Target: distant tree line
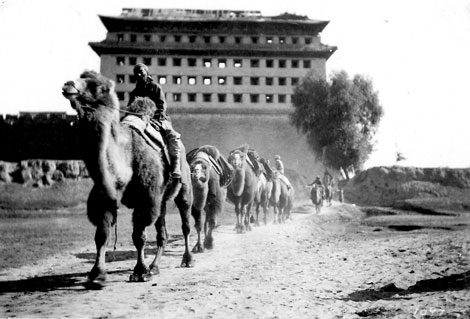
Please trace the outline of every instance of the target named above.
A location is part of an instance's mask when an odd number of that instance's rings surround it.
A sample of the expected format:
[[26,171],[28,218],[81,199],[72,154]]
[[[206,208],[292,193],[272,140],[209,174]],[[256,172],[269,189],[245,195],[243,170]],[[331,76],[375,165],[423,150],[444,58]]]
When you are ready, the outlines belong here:
[[29,159],[81,159],[81,150],[79,146],[76,117],[67,115],[64,113],[20,113],[19,116],[8,115],[4,117],[0,116],[0,160],[4,161],[13,162]]

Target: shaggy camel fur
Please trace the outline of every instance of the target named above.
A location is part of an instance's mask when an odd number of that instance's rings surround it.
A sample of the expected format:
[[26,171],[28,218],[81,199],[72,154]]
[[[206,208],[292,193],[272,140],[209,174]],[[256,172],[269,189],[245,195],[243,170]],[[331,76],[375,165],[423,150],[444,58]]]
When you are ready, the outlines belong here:
[[236,217],[237,217],[236,229],[239,234],[246,230],[251,230],[250,219],[251,221],[251,210],[258,188],[259,178],[256,174],[253,168],[247,161],[247,154],[249,146],[245,144],[238,148],[230,152],[228,159],[229,163],[234,167],[235,171],[234,177],[227,189],[227,197],[235,206]]
[[293,187],[288,188],[285,182],[284,182],[279,178],[280,172],[274,171],[272,182],[273,183],[271,196],[270,201],[270,205],[273,206],[274,212],[274,223],[284,223],[286,220],[291,218],[290,212],[291,212],[293,206],[294,198],[295,193]]
[[[212,164],[209,156],[216,160],[222,155],[216,147],[210,145],[206,145],[198,148],[197,150],[189,152],[187,158],[191,171],[191,177],[193,192],[193,201],[191,213],[195,221],[195,225],[198,235],[198,239],[196,244],[192,251],[195,252],[204,252],[204,248],[213,249],[213,230],[216,226],[217,222],[217,216],[222,212],[226,195],[226,187],[221,186],[221,177]],[[202,245],[202,214],[205,210],[204,233],[204,241]]]
[[[110,229],[116,222],[118,206],[120,202],[133,209],[133,229],[132,238],[137,251],[137,262],[129,281],[146,281],[151,279],[153,274],[159,273],[158,266],[167,241],[167,234],[165,222],[166,200],[175,197],[175,202],[180,212],[185,243],[185,250],[181,265],[187,267],[192,266],[192,258],[188,245],[190,228],[189,219],[192,196],[190,181],[189,167],[185,161],[183,169],[182,183],[172,183],[170,176],[170,169],[161,152],[154,149],[147,143],[139,131],[120,122],[120,112],[118,99],[114,89],[114,82],[95,72],[84,72],[79,79],[65,83],[63,87],[63,94],[69,101],[78,114],[80,135],[83,148],[83,158],[94,184],[87,202],[87,212],[89,220],[96,226],[95,240],[97,251],[96,261],[88,276],[90,285],[94,287],[103,287],[106,278],[105,263],[105,250],[110,234]],[[155,258],[149,268],[144,264],[144,247],[146,240],[146,226],[154,225],[157,232],[157,249]]]

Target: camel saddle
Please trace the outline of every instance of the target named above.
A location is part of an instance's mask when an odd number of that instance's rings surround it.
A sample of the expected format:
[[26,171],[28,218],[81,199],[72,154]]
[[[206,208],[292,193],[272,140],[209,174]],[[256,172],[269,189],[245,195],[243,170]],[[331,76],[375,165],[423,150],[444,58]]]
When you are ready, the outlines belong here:
[[167,165],[171,165],[171,160],[166,143],[160,132],[147,122],[141,118],[137,116],[133,115],[127,115],[121,120],[121,124],[127,125],[136,131],[146,142],[151,147],[158,152],[162,152]]

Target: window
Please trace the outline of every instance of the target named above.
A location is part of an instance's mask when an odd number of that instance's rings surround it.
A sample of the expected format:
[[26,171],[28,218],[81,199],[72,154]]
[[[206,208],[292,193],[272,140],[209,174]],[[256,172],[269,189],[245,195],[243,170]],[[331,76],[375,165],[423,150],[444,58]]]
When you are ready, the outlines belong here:
[[181,42],[181,35],[174,35],[174,42],[179,43]]
[[117,74],[116,77],[116,82],[119,83],[124,83],[125,81],[125,75],[119,74]]
[[225,101],[226,103],[226,94],[218,94],[218,102],[224,103]]
[[166,66],[166,58],[158,58],[157,61],[158,66]]
[[173,84],[180,85],[182,81],[182,77],[180,76],[173,76]]
[[176,102],[180,102],[181,100],[181,93],[173,93],[173,101]]
[[272,44],[273,42],[273,37],[267,37],[266,40],[267,45],[268,44]]
[[269,68],[273,68],[274,66],[274,61],[272,59],[268,59],[267,61],[266,59],[266,67]]
[[251,37],[251,40],[253,44],[257,44],[259,40],[259,37]]
[[189,38],[189,42],[191,43],[195,43],[196,41],[196,36],[194,35],[190,35]]
[[272,86],[273,84],[273,77],[266,77],[266,85],[268,86]]
[[273,103],[274,98],[273,95],[274,94],[266,94],[265,99],[267,104],[268,103]]
[[118,97],[119,101],[123,101],[125,98],[125,92],[116,92]]
[[188,101],[191,102],[196,102],[196,93],[188,93]]
[[306,68],[310,68],[311,66],[311,61],[309,60],[304,60],[303,63],[303,67]]
[[250,94],[250,102],[253,103],[258,103],[259,99],[259,95],[257,94]]
[[243,95],[241,94],[234,94],[233,96],[235,104],[236,103],[242,103],[243,101]]
[[226,37],[224,36],[219,36],[219,43],[224,44],[222,43],[226,43],[225,42]]
[[167,81],[166,76],[161,75],[159,76],[158,77],[158,83],[162,85],[166,84]]
[[130,65],[134,65],[137,64],[137,58],[135,57],[129,57],[129,63]]
[[298,44],[298,37],[292,37],[292,44]]
[[160,38],[160,42],[165,42],[166,40],[166,35],[160,35],[159,40]]
[[286,66],[286,60],[279,60],[279,68],[285,68]]
[[173,66],[181,66],[181,58],[173,58]]
[[306,42],[304,43],[308,45],[312,43],[312,38],[311,37],[307,37],[303,40]]
[[251,67],[255,68],[259,67],[259,60],[257,59],[251,59],[250,62]]
[[204,60],[203,58],[203,63],[204,67],[209,68],[211,67],[211,59],[209,58],[205,58]]
[[119,43],[124,41],[124,34],[117,34],[117,42]]
[[279,95],[278,96],[278,102],[281,103],[286,103],[286,96],[285,94],[281,94]]
[[204,39],[204,43],[208,44],[211,43],[211,37],[209,36],[204,36],[203,39]]
[[234,85],[242,85],[242,77],[235,77],[233,78],[234,82]]
[[295,77],[291,78],[291,85],[294,86],[298,85],[299,81],[299,78]]
[[136,83],[136,77],[133,75],[129,75],[129,82],[132,83]]
[[226,66],[226,59],[219,59],[218,62],[218,67],[221,68],[225,68]]
[[287,81],[285,77],[280,77],[278,80],[279,86],[285,86]]
[[235,44],[241,44],[242,42],[242,37],[237,36],[235,37],[234,38]]
[[188,58],[188,66],[191,67],[195,67],[197,65],[197,61],[196,58]]
[[299,66],[299,60],[292,60],[291,63],[291,67],[294,68],[298,68]]
[[142,9],[142,16],[145,17],[151,16],[153,12],[153,9]]
[[125,58],[123,57],[117,57],[116,60],[116,64],[120,66],[123,66],[125,62]]
[[250,84],[253,85],[259,85],[259,77],[250,77]]
[[281,44],[285,44],[285,37],[279,37],[279,43]]
[[151,35],[147,34],[145,34],[144,37],[144,41],[147,42],[151,42]]
[[211,77],[203,77],[203,81],[204,85],[211,85],[212,81],[211,82]]
[[148,66],[152,65],[152,58],[148,57],[144,57],[143,59],[143,63]]
[[196,83],[196,76],[188,76],[188,84],[191,85],[195,85]]
[[135,34],[131,34],[130,37],[130,41],[132,42],[136,42],[137,40],[137,35]]
[[208,93],[204,93],[203,96],[203,102],[211,102],[211,100],[212,94]]
[[242,59],[235,59],[233,60],[234,64],[233,64],[235,68],[241,68],[242,66]]
[[225,85],[226,83],[226,77],[218,77],[218,84],[221,85]]

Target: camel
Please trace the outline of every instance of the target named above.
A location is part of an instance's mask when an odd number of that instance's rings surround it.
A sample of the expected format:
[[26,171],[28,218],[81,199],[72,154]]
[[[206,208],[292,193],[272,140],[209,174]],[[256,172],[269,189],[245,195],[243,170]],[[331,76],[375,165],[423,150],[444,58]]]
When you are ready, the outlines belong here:
[[272,206],[274,210],[274,223],[283,223],[287,220],[292,218],[290,213],[292,209],[294,201],[294,195],[295,193],[293,187],[288,188],[286,183],[279,178],[280,172],[275,170],[273,174],[272,185],[272,191],[270,201],[270,206]]
[[[116,223],[119,203],[134,209],[132,217],[133,225],[132,239],[137,251],[137,261],[129,281],[138,282],[152,280],[152,275],[160,273],[158,268],[167,240],[167,234],[165,222],[166,208],[166,201],[173,197],[180,213],[185,244],[185,250],[181,264],[182,267],[193,267],[193,260],[188,245],[190,229],[189,219],[192,196],[189,167],[184,160],[182,166],[182,183],[173,183],[170,177],[170,167],[161,150],[151,147],[140,131],[129,125],[120,122],[119,102],[114,89],[114,82],[94,71],[85,71],[78,79],[64,83],[62,90],[64,97],[68,99],[78,115],[80,136],[83,149],[83,159],[94,184],[87,201],[87,214],[90,222],[96,226],[95,241],[97,252],[95,263],[88,276],[88,282],[91,287],[100,288],[104,286],[106,280],[105,259],[105,251],[111,228]],[[146,227],[155,225],[157,233],[157,248],[155,258],[148,268],[144,263],[144,247],[146,240]],[[151,99],[145,98],[149,108],[154,112],[156,108]]]
[[327,204],[327,206],[331,206],[332,204],[332,200],[334,193],[333,186],[331,185],[326,184],[324,191],[324,198]]
[[263,221],[264,225],[267,225],[267,217],[269,213],[269,208],[273,185],[273,172],[269,166],[269,163],[263,158],[261,158],[260,161],[264,168],[264,173],[260,174],[259,179],[257,191],[254,202],[255,210],[256,214],[255,219],[255,225],[260,226],[259,220],[260,208],[264,209],[263,210]]
[[311,190],[310,195],[312,202],[315,207],[315,210],[317,214],[320,213],[321,208],[323,205],[324,194],[324,190],[323,187],[317,185],[313,185],[312,189]]
[[232,181],[227,190],[227,197],[235,206],[235,210],[237,219],[236,226],[237,233],[242,233],[246,230],[251,230],[250,220],[251,218],[251,210],[258,188],[259,177],[257,176],[253,167],[249,164],[247,159],[249,146],[245,144],[231,151],[228,157],[228,161],[235,168],[235,173]]
[[[198,236],[197,242],[192,251],[197,253],[204,252],[204,248],[213,249],[213,230],[216,226],[217,220],[217,216],[222,212],[226,194],[226,188],[221,185],[221,167],[214,167],[212,160],[216,161],[221,156],[219,151],[216,147],[209,145],[205,145],[192,151],[187,154],[187,159],[190,166],[193,195],[193,201],[191,214],[195,220],[195,226]],[[201,243],[202,221],[202,212],[205,210],[204,233],[205,238],[203,244]]]

